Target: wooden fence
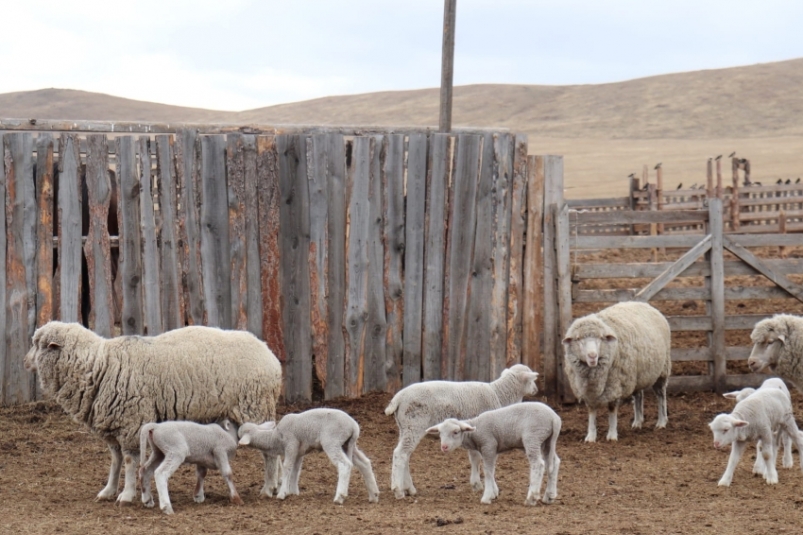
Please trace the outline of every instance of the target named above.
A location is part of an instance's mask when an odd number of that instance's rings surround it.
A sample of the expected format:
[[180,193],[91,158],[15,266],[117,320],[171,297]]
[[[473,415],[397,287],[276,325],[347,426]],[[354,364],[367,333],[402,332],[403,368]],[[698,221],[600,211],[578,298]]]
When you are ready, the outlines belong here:
[[0,325],[0,398],[5,405],[36,399],[36,382],[21,366],[35,327],[50,320],[83,321],[101,335],[158,333],[192,323],[249,330],[264,340],[284,363],[286,400],[311,400],[314,390],[329,398],[378,390],[392,391],[416,381],[441,378],[489,380],[511,363],[524,362],[537,369],[541,334],[541,236],[544,179],[563,169],[548,165],[550,157],[528,157],[526,137],[501,132],[465,131],[450,135],[421,130],[224,127],[185,128],[151,125],[97,123],[32,123],[6,119],[0,122],[4,160],[0,170],[1,215],[0,273]]

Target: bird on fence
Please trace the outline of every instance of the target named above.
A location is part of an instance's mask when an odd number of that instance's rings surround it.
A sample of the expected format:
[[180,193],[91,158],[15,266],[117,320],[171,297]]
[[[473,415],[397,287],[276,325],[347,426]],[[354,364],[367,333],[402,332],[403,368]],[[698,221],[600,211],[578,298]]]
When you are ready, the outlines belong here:
[[660,168],[662,164],[661,162],[660,162],[655,165],[654,169],[656,169],[656,170]]
[[791,183],[791,178],[787,179],[784,183],[786,185],[792,184]]
[[649,187],[649,183],[648,182],[644,184],[645,185],[641,188],[642,190],[643,191],[647,191]]
[[736,152],[737,151],[734,151],[727,157],[732,158],[735,156]]
[[692,189],[697,189],[698,186],[697,183],[695,183],[689,188]]
[[776,185],[779,185],[783,183],[783,181],[780,177],[776,182]]
[[739,164],[745,164],[749,161],[745,158],[741,158],[740,160],[739,158]]
[[679,183],[676,189],[678,190],[682,189],[683,185],[682,183]]
[[795,184],[800,184],[801,180],[801,179],[799,176],[795,182]]
[[762,183],[758,181],[754,182],[752,182],[751,185],[756,186],[762,186]]
[[713,159],[717,160],[720,160],[722,157],[721,153],[720,155],[717,156]]
[[754,184],[749,180],[749,178],[745,176],[743,183],[743,186],[748,187]]

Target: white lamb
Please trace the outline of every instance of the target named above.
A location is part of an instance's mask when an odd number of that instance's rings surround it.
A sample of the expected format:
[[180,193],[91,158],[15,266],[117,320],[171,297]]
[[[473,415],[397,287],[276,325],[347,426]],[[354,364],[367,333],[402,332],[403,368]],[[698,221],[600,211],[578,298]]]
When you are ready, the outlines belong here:
[[671,354],[670,327],[665,317],[654,307],[642,302],[623,302],[609,307],[597,313],[576,319],[571,325],[563,341],[565,352],[565,372],[575,396],[586,403],[589,411],[588,429],[585,442],[596,442],[596,415],[599,408],[607,406],[609,423],[607,440],[618,440],[617,411],[622,400],[633,397],[634,409],[633,428],[641,428],[643,421],[643,390],[652,387],[658,402],[657,428],[664,428],[668,421],[667,413],[666,386],[671,370]]
[[406,493],[412,496],[417,493],[412,481],[409,465],[410,457],[429,427],[450,418],[465,419],[474,417],[483,412],[520,402],[525,395],[537,394],[536,380],[539,374],[524,365],[518,364],[503,371],[498,379],[490,383],[468,382],[431,381],[409,385],[398,392],[392,399],[385,411],[386,415],[395,414],[400,436],[398,444],[394,450],[391,478],[391,488],[398,499],[403,498]]
[[347,496],[352,467],[356,465],[365,482],[368,493],[369,502],[378,502],[379,490],[368,458],[357,446],[360,429],[356,421],[342,410],[321,408],[284,416],[277,425],[273,421],[259,425],[248,423],[242,425],[239,430],[239,444],[252,446],[260,450],[264,455],[273,456],[282,455],[284,458],[282,482],[277,497],[283,500],[289,494],[299,494],[299,480],[303,458],[309,451],[324,451],[338,471],[338,481],[334,502],[341,505]]
[[[488,504],[499,495],[499,490],[494,476],[497,454],[514,449],[524,449],[530,465],[530,482],[525,505],[535,505],[540,500],[547,504],[552,503],[557,495],[557,479],[560,461],[556,451],[556,444],[561,428],[561,419],[549,406],[538,402],[527,402],[485,412],[472,419],[462,421],[451,418],[426,430],[428,434],[440,435],[442,451],[448,452],[460,446],[475,454],[471,456],[472,464],[471,476],[472,488],[480,490],[478,457],[482,457],[485,479],[484,492],[480,503]],[[548,475],[547,483],[543,499],[539,497],[545,469]]]
[[[779,428],[790,436],[795,443],[799,451],[803,451],[803,441],[793,416],[791,403],[788,396],[781,390],[774,388],[759,389],[738,403],[730,414],[718,414],[709,425],[713,433],[714,447],[719,449],[731,444],[731,451],[727,467],[718,484],[722,486],[730,486],[734,471],[749,441],[761,440],[763,446],[761,451],[766,469],[764,478],[768,484],[775,484],[779,481],[776,466],[777,449],[775,445],[775,430]],[[803,455],[800,464],[803,471]]]
[[154,507],[154,502],[151,493],[151,477],[155,477],[160,507],[165,514],[173,514],[168,488],[168,479],[183,463],[196,464],[197,482],[193,499],[199,503],[204,501],[204,479],[209,468],[219,469],[229,488],[232,503],[239,505],[243,503],[234,485],[230,463],[230,459],[234,457],[237,446],[237,427],[227,420],[217,424],[204,425],[192,422],[180,421],[172,421],[145,424],[140,431],[140,452],[144,456],[148,444],[153,451],[149,459],[140,466],[139,473],[142,489],[142,503],[147,507]]

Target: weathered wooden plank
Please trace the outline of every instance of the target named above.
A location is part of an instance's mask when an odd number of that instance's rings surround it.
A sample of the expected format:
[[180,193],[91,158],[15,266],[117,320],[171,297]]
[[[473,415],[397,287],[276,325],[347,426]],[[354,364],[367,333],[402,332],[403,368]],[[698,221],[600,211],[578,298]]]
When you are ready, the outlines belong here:
[[671,393],[676,393],[685,392],[683,393],[710,391],[714,389],[714,384],[713,377],[709,375],[697,375],[695,376],[670,376],[667,385],[667,391]]
[[328,296],[328,316],[329,334],[327,343],[329,352],[327,359],[327,383],[324,390],[326,400],[345,395],[345,356],[344,319],[346,279],[346,223],[347,219],[346,186],[346,148],[343,136],[339,134],[326,134],[327,152],[328,198],[328,263],[327,276],[329,292]]
[[36,324],[36,275],[35,271],[37,208],[32,156],[34,142],[30,133],[6,134],[3,140],[6,197],[5,202],[6,230],[6,276],[5,281],[7,301],[5,332],[6,338],[5,362],[2,379],[3,404],[17,404],[33,400],[36,392],[35,378],[24,370],[23,359],[30,346],[30,340]]
[[543,272],[544,280],[544,318],[543,367],[545,391],[548,395],[556,394],[561,395],[565,393],[561,390],[560,371],[563,359],[563,348],[561,343],[564,332],[561,331],[558,292],[557,244],[554,213],[547,207],[563,202],[563,186],[562,173],[555,172],[555,166],[554,157],[545,155],[539,164],[544,174],[544,268]]
[[258,136],[257,141],[257,189],[260,237],[259,243],[263,317],[262,330],[262,337],[273,352],[282,362],[286,361],[281,305],[281,291],[280,264],[282,253],[280,246],[280,202],[278,156],[275,136]]
[[[53,250],[54,220],[54,142],[51,134],[43,134],[38,137],[36,145],[37,154],[36,167],[36,189],[38,208],[36,274],[37,272],[37,295],[36,304],[37,316],[36,327],[41,326],[54,319]],[[0,230],[0,234],[5,241],[5,232]],[[5,216],[0,217],[5,227]],[[4,319],[0,319],[0,325],[5,325]],[[4,347],[4,342],[0,339],[0,347]],[[4,209],[5,202],[0,202]],[[0,173],[2,173],[2,165],[0,165]],[[6,303],[3,298],[0,303]]]
[[144,324],[146,332],[150,335],[158,335],[164,331],[161,307],[159,260],[159,255],[153,193],[153,182],[152,165],[149,136],[139,136],[139,177],[141,191],[139,196],[140,208],[140,228],[142,244],[142,256],[144,311]]
[[627,224],[672,223],[688,223],[693,224],[707,221],[709,216],[707,212],[690,210],[682,211],[633,211],[625,210],[601,212],[571,210],[570,215],[570,222],[572,226],[590,224],[616,224],[620,225]]
[[309,167],[310,238],[309,258],[312,338],[312,348],[315,372],[325,391],[327,382],[329,323],[327,276],[328,262],[328,196],[327,139],[325,135],[316,135],[307,139],[307,159]]
[[112,282],[111,255],[110,238],[108,228],[109,211],[112,191],[108,169],[108,144],[106,136],[101,134],[92,134],[87,136],[86,177],[89,227],[84,248],[88,272],[91,311],[90,312],[90,325],[95,332],[104,337],[111,337],[113,333],[114,308]]
[[387,326],[385,307],[384,274],[383,264],[384,258],[383,238],[384,222],[383,210],[384,196],[381,174],[382,163],[381,158],[382,138],[374,135],[370,153],[369,224],[367,292],[367,317],[365,337],[365,356],[363,392],[386,390],[387,383],[387,356],[386,352]]
[[13,173],[13,164],[11,158],[11,151],[6,146],[5,136],[0,132],[0,154],[2,158],[0,162],[0,282],[0,320],[0,404],[7,405],[7,389],[5,380],[9,359],[9,348],[7,330],[7,322],[9,318],[7,297],[9,293],[7,289],[9,285],[7,245],[8,241],[7,215],[6,211],[7,202],[6,187],[8,174]]
[[161,308],[164,330],[168,331],[184,326],[184,306],[180,280],[181,276],[178,260],[179,256],[177,237],[179,236],[177,215],[179,192],[177,185],[174,161],[174,142],[172,136],[158,135],[155,140],[160,223],[159,228],[161,285]]
[[491,301],[489,333],[490,337],[490,358],[488,364],[488,381],[497,378],[506,367],[509,358],[507,354],[508,340],[508,304],[511,254],[510,250],[512,207],[513,136],[506,134],[494,134],[493,139],[493,156],[492,177],[493,181],[492,198],[492,228]]
[[443,347],[444,351],[442,374],[446,380],[463,380],[465,376],[466,345],[468,325],[469,290],[474,258],[475,232],[477,217],[477,185],[479,181],[482,137],[469,135],[459,135],[455,147],[450,208],[447,226],[447,257],[445,288]]
[[724,379],[724,386],[723,390],[728,391],[726,390],[741,389],[747,387],[757,388],[769,377],[765,374],[751,373],[749,374],[726,375]]
[[637,300],[647,302],[657,293],[681,273],[683,272],[702,255],[709,251],[712,246],[712,236],[707,236],[683,255],[674,263],[642,289],[633,297]]
[[623,208],[630,209],[631,205],[630,203],[631,199],[630,197],[618,197],[614,198],[577,199],[567,199],[566,202],[570,208],[579,210],[581,209],[598,208]]
[[[420,159],[424,166],[423,171],[419,173],[420,177],[408,177],[408,187],[418,185],[420,192],[420,200],[411,201],[409,196],[407,201],[419,203],[420,223],[413,233],[405,227],[404,136],[392,135],[384,137],[382,146],[383,160],[381,179],[384,195],[384,225],[382,238],[384,242],[384,278],[385,282],[384,307],[386,322],[386,389],[390,392],[396,392],[402,385],[404,354],[403,335],[405,304],[405,286],[403,282],[403,265],[406,253],[413,254],[407,247],[410,243],[408,237],[418,241],[421,249],[418,268],[422,268],[423,256],[423,219],[426,152],[426,136],[418,135],[410,138],[411,150],[413,145],[420,145],[415,150],[420,151],[422,146],[424,153]],[[418,346],[414,354],[418,357],[420,375],[420,312],[422,288],[419,279],[417,307],[419,311]],[[407,282],[412,282],[412,276]]]
[[123,296],[122,319],[122,333],[126,335],[135,334],[143,334],[143,300],[142,277],[143,273],[141,253],[140,216],[140,205],[141,183],[136,167],[134,140],[130,135],[116,138],[117,160],[117,173],[120,183],[120,208],[118,212],[120,239],[120,268],[122,272],[122,290]]
[[201,239],[200,218],[201,192],[199,191],[200,175],[199,147],[200,141],[197,130],[183,130],[178,134],[175,151],[177,181],[181,208],[178,212],[179,240],[183,245],[179,251],[182,271],[182,288],[188,324],[202,325],[206,323],[206,309],[201,256]]
[[60,309],[59,318],[66,322],[78,322],[80,317],[81,247],[82,221],[80,181],[80,157],[77,152],[77,136],[64,134],[60,138],[59,161],[58,203],[59,271],[59,303]]
[[572,236],[572,248],[577,250],[590,249],[643,248],[656,248],[660,247],[671,248],[690,248],[697,244],[701,239],[701,235],[675,235],[653,236]]
[[525,229],[527,225],[527,181],[528,177],[527,158],[527,135],[517,135],[514,140],[512,173],[511,182],[511,216],[509,246],[509,266],[507,319],[506,324],[507,334],[506,367],[523,362],[523,338],[524,272],[523,267],[525,263]]
[[245,160],[242,134],[228,134],[226,138],[226,176],[228,195],[228,214],[229,254],[231,309],[231,327],[240,330],[245,330],[247,323],[246,307],[248,290],[247,283],[245,229],[246,222],[245,199]]
[[[550,246],[554,247],[553,243],[547,241],[544,235],[545,226],[544,205],[544,169],[542,157],[528,156],[527,161],[527,213],[525,255],[523,264],[524,282],[524,291],[522,325],[522,363],[539,372],[545,380],[548,367],[545,361],[549,351],[554,360],[554,338],[551,352],[546,344],[542,347],[542,334],[544,330],[546,317],[557,317],[554,313],[554,301],[548,300],[545,291],[546,281],[550,281],[543,251],[548,251]],[[554,389],[554,383],[547,383]]]
[[256,138],[252,135],[243,135],[243,146],[245,166],[245,244],[246,252],[245,299],[246,321],[245,328],[256,336],[261,336],[263,320],[262,297],[259,244],[260,236],[258,207],[257,166],[257,155]]
[[[585,290],[573,289],[573,299],[575,303],[610,302],[620,302],[634,300],[638,288],[624,288],[619,289]],[[785,291],[777,287],[741,286],[729,286],[724,289],[725,300],[750,300],[783,299],[789,297]],[[649,301],[673,301],[710,300],[710,291],[703,287],[687,287],[685,288],[664,288],[652,297]]]
[[[709,316],[669,316],[668,319],[672,331],[712,331],[713,327],[713,322]],[[765,314],[748,314],[750,315],[726,316],[723,327],[727,330],[752,330],[756,323],[772,316]]]
[[285,339],[286,364],[285,369],[285,398],[289,402],[312,400],[312,358],[310,312],[310,284],[308,259],[310,243],[309,196],[305,136],[278,136],[277,141],[280,202],[280,231],[279,246],[283,252],[280,261],[280,276],[282,292],[282,316],[284,332],[292,334]]
[[793,282],[780,272],[774,271],[760,259],[729,237],[725,237],[722,244],[732,253],[739,257],[774,283],[784,289],[792,296],[803,302],[803,287]]
[[200,214],[201,234],[201,262],[203,274],[205,301],[207,312],[207,321],[209,325],[228,329],[232,328],[232,304],[230,250],[228,211],[228,201],[225,162],[225,138],[221,136],[204,136],[201,141],[201,186],[202,198]]
[[[561,339],[568,330],[572,320],[572,293],[570,248],[569,243],[570,237],[568,215],[568,207],[564,204],[552,204],[551,208],[554,213],[556,250],[556,261],[558,284],[558,322]],[[564,359],[561,349],[555,350],[559,356],[558,369],[559,390],[564,401],[574,401],[569,386],[563,384],[562,372]]]
[[[671,357],[673,362],[697,361],[712,361],[711,350],[707,347],[701,347],[699,348],[686,349],[682,348],[673,348],[671,352]],[[727,361],[745,360],[749,357],[752,347],[725,347],[725,356]]]
[[[657,276],[671,265],[670,261],[661,263],[631,263],[615,264],[581,263],[576,266],[574,276],[579,279],[608,278],[652,278]],[[803,259],[762,259],[763,262],[774,270],[784,274],[797,273],[803,272]],[[750,275],[756,275],[758,271],[741,261],[724,261],[725,276]],[[710,274],[710,265],[705,262],[697,262],[679,275],[680,277],[705,276]]]
[[[785,235],[781,234],[764,234],[738,235],[732,234],[728,236],[732,243],[737,243],[743,247],[760,247],[783,246],[798,246],[802,243],[800,235],[790,234]],[[787,225],[787,232],[793,232],[798,230],[798,226]],[[742,231],[747,231],[743,226]]]
[[469,279],[467,301],[467,321],[465,335],[465,365],[463,379],[472,380],[488,381],[490,376],[491,330],[491,306],[493,295],[493,227],[494,149],[493,136],[489,134],[483,137],[482,154],[480,162],[480,173],[476,189],[476,206],[473,259]]
[[[443,303],[444,299],[444,274],[446,242],[446,221],[449,210],[448,204],[449,190],[450,136],[443,134],[435,134],[430,137],[427,162],[426,207],[424,217],[424,227],[425,241],[424,247],[423,298],[423,323],[421,327],[421,363],[423,380],[433,380],[445,377],[442,373],[442,359],[445,366],[446,359],[442,349],[442,330],[444,315]],[[404,387],[417,381],[419,376],[415,374],[415,362],[408,365],[408,360],[405,355]],[[408,343],[415,345],[407,338],[410,328],[405,320],[405,348]],[[410,207],[408,202],[408,223],[413,216],[409,213]],[[411,276],[406,267],[405,274],[407,278]],[[407,279],[405,284],[414,284]],[[417,180],[411,185],[415,187]],[[408,170],[411,165],[408,160]],[[413,370],[408,372],[408,366]],[[412,246],[408,240],[408,247]]]
[[709,202],[711,249],[710,259],[711,265],[711,298],[710,302],[711,306],[712,328],[710,344],[714,366],[713,371],[715,386],[718,393],[723,393],[725,388],[726,363],[725,346],[725,303],[724,288],[723,243],[724,224],[721,198],[710,198]]

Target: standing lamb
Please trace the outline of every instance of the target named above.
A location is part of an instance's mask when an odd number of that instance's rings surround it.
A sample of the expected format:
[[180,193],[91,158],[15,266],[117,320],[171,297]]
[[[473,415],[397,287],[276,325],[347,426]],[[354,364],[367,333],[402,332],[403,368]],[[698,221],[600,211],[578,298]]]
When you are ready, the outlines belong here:
[[272,421],[259,425],[252,423],[246,423],[239,429],[239,444],[253,446],[269,456],[283,455],[284,459],[282,483],[277,498],[283,500],[289,494],[299,494],[299,480],[303,458],[309,451],[323,451],[338,470],[338,481],[334,502],[341,505],[347,496],[352,467],[356,465],[364,480],[368,493],[369,502],[378,502],[379,490],[368,458],[357,446],[360,430],[356,421],[342,410],[321,408],[308,410],[302,413],[285,415],[277,425]]
[[[484,412],[475,418],[462,421],[451,418],[428,429],[427,433],[441,436],[441,451],[448,452],[458,447],[479,453],[482,458],[485,477],[484,493],[480,503],[488,504],[499,495],[499,490],[495,480],[495,465],[498,454],[513,449],[523,449],[530,463],[530,481],[525,505],[536,505],[540,499],[540,491],[545,468],[548,476],[546,489],[542,501],[546,504],[552,503],[557,495],[557,479],[560,460],[556,452],[556,445],[561,427],[561,419],[549,406],[538,402],[519,403],[498,409]],[[475,455],[472,459],[472,475],[479,472]]]
[[167,514],[173,514],[167,483],[171,475],[184,463],[196,465],[197,481],[194,498],[198,504],[204,501],[204,479],[209,468],[219,469],[229,488],[232,503],[239,505],[243,503],[234,485],[230,463],[230,459],[234,457],[237,447],[237,427],[227,420],[217,424],[202,424],[184,421],[168,421],[160,423],[148,423],[143,426],[140,433],[140,454],[144,457],[148,443],[153,451],[149,459],[140,466],[139,473],[142,489],[142,503],[147,507],[154,507],[150,481],[155,472],[156,487],[159,497],[160,509]]
[[[135,498],[136,470],[139,460],[139,431],[143,424],[168,420],[185,420],[207,423],[228,419],[236,423],[274,418],[282,384],[280,363],[264,343],[246,331],[228,331],[202,326],[185,327],[153,337],[127,336],[105,339],[78,324],[53,321],[35,330],[32,347],[24,360],[27,371],[37,372],[42,390],[54,398],[69,415],[105,439],[111,453],[112,461],[107,484],[97,496],[98,500],[112,499],[117,492],[122,462],[125,455],[125,486],[116,501],[129,504]],[[266,479],[271,475],[275,489],[276,458],[265,467]]]
[[617,412],[621,401],[633,395],[634,411],[633,428],[641,428],[643,421],[643,390],[651,386],[658,400],[658,415],[657,428],[665,428],[667,420],[666,384],[671,371],[671,356],[670,327],[663,314],[648,304],[640,302],[624,302],[609,307],[597,313],[576,319],[569,328],[563,341],[565,350],[565,371],[575,396],[586,403],[589,410],[588,432],[585,438],[586,442],[596,442],[596,415],[599,408],[607,406],[609,424],[607,440],[617,440]]
[[[405,493],[414,496],[417,492],[412,482],[409,465],[410,457],[428,428],[449,418],[465,419],[474,417],[486,411],[521,402],[524,396],[537,394],[536,380],[539,374],[524,365],[518,364],[503,371],[498,379],[490,383],[468,382],[431,381],[409,385],[398,392],[392,399],[385,411],[386,415],[395,415],[400,435],[398,445],[394,450],[391,479],[391,488],[398,499],[404,498]],[[479,453],[469,451],[469,457]],[[479,462],[475,459],[472,466]],[[477,473],[476,482],[480,481]]]
[[767,372],[778,376],[792,383],[799,390],[803,391],[803,335],[803,317],[781,314],[761,321],[756,324],[751,334],[751,339],[754,345],[747,364],[753,372]]
[[[730,414],[718,414],[709,425],[713,433],[714,447],[719,449],[731,444],[731,451],[727,467],[722,477],[718,482],[718,486],[730,486],[734,471],[749,441],[758,440],[762,442],[761,454],[764,458],[765,471],[763,475],[768,484],[774,484],[778,482],[776,463],[777,448],[775,444],[776,429],[780,429],[791,437],[799,451],[803,451],[803,442],[794,418],[790,398],[782,391],[775,388],[769,388],[758,390],[738,403]],[[801,456],[801,468],[803,471],[803,456]]]

